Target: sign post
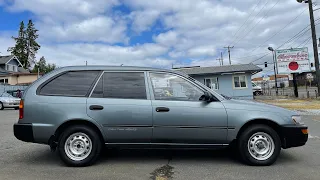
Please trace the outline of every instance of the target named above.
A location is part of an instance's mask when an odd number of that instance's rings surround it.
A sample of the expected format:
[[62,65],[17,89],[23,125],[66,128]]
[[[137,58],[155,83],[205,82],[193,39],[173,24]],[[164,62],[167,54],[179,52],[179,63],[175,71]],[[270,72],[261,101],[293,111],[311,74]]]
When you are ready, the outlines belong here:
[[297,74],[300,73],[305,72],[309,72],[311,71],[310,66],[311,68],[310,63],[308,50],[307,46],[303,48],[294,48],[288,49],[276,50],[276,58],[278,73],[288,74],[292,74],[293,75],[293,79],[294,91],[295,97],[298,97],[298,89],[296,79]]
[[307,46],[303,48],[294,48],[290,49],[276,50],[276,60],[279,74],[283,73],[284,74],[296,73],[309,72],[311,71],[310,66],[309,55]]

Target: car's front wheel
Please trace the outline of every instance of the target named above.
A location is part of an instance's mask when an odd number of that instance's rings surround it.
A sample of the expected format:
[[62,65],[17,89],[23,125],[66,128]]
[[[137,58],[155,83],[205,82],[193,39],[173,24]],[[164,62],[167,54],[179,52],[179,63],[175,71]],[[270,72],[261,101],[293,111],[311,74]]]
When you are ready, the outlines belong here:
[[72,166],[87,166],[93,164],[99,156],[101,150],[102,144],[99,136],[95,130],[89,127],[80,125],[72,126],[68,128],[61,134],[58,145],[59,154],[61,158],[67,165]]
[[242,158],[247,164],[252,165],[271,165],[276,161],[281,149],[281,141],[276,131],[270,127],[266,125],[252,125],[247,128],[240,136],[238,144],[239,151]]

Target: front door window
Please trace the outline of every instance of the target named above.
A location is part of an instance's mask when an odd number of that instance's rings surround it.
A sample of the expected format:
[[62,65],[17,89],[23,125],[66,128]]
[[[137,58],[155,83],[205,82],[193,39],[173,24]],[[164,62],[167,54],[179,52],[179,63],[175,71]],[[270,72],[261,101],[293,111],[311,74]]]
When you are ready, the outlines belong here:
[[203,95],[203,91],[198,88],[186,80],[178,76],[173,74],[159,73],[150,73],[150,76],[153,88],[155,99],[156,100],[166,100],[187,101],[199,101],[199,98]]

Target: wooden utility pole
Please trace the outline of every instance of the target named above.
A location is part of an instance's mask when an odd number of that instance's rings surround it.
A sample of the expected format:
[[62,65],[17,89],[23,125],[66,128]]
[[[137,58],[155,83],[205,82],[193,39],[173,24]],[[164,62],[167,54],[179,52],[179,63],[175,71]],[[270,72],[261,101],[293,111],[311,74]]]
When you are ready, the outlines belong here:
[[320,95],[320,74],[319,63],[318,50],[317,43],[316,32],[314,18],[313,9],[313,5],[312,0],[308,0],[309,8],[310,19],[311,27],[312,36],[313,44],[314,57],[315,65],[316,75],[316,79],[318,91],[318,95]]
[[234,48],[234,46],[230,47],[232,46],[228,46],[223,48],[227,48],[228,49],[229,59],[229,63],[231,66],[231,60],[230,53],[230,49]]
[[220,58],[217,58],[219,59],[215,59],[219,61],[220,66],[222,66],[222,63]]
[[221,63],[223,67],[223,53],[221,51]]

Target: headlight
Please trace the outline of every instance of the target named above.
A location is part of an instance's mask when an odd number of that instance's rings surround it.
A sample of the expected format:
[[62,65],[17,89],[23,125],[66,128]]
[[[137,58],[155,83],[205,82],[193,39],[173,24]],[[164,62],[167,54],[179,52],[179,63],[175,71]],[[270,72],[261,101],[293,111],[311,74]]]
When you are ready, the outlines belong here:
[[296,116],[292,116],[292,121],[296,124],[304,125],[302,124],[304,124],[301,119],[301,116],[295,115]]

